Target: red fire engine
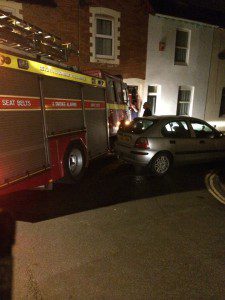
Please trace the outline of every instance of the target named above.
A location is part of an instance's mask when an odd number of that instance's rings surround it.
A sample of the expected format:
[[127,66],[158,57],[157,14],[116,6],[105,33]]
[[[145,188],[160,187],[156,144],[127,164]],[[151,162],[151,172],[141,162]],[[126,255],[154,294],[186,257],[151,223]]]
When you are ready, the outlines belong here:
[[[122,117],[126,117],[127,102],[123,100],[123,87],[121,79],[107,75],[106,80],[83,74],[74,72],[39,62],[0,52],[0,70],[1,82],[0,105],[0,134],[1,138],[0,151],[0,194],[16,191],[50,183],[66,175],[76,179],[81,176],[89,160],[107,152],[109,148],[109,137],[115,134],[117,124],[111,116],[115,112]],[[106,93],[108,97],[109,101],[106,101]],[[108,108],[111,114],[108,116]]]
[[116,76],[93,74],[84,74],[75,72],[63,66],[61,62],[67,60],[68,54],[71,50],[70,46],[62,44],[60,39],[6,12],[0,10],[0,39],[2,51],[0,55],[0,76],[1,80],[0,103],[0,135],[1,139],[0,150],[0,195],[51,183],[66,175],[74,179],[80,178],[89,160],[108,152],[110,145],[109,141],[116,133],[120,120],[128,118],[128,102],[126,88],[121,79]]
[[106,74],[99,76],[99,74],[84,74],[75,72],[61,65],[63,61],[67,60],[68,53],[71,49],[61,43],[60,39],[6,12],[0,10],[0,39],[2,51],[0,55],[0,76],[1,80],[0,103],[0,135],[1,139],[0,150],[0,195],[6,193],[48,184],[67,175],[74,179],[80,178],[89,160],[106,153],[110,147],[110,139],[115,135],[121,120],[128,118],[128,108],[126,87],[119,77]]
[[122,80],[121,76],[117,76],[109,74],[100,70],[89,70],[84,72],[86,74],[100,78],[103,78],[106,82],[106,90],[107,106],[108,124],[110,141],[113,145],[114,138],[117,132],[119,126],[123,120],[127,120],[129,122],[131,119],[131,113],[129,108],[130,102],[128,94],[127,86]]

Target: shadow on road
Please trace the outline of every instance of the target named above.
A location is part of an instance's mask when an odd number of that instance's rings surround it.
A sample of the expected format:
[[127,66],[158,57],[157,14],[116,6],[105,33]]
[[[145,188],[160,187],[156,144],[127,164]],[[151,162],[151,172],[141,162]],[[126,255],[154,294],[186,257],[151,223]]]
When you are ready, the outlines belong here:
[[162,178],[150,177],[139,183],[135,183],[134,178],[134,169],[129,165],[120,163],[112,155],[108,157],[94,161],[90,166],[87,173],[81,182],[73,184],[61,183],[56,183],[53,191],[41,191],[37,190],[18,192],[1,198],[0,203],[0,207],[10,211],[14,216],[16,220],[30,222],[38,222],[75,213],[124,202],[151,197],[189,191],[204,189],[204,176],[211,170],[219,167],[219,163],[195,165],[174,168],[169,174]]

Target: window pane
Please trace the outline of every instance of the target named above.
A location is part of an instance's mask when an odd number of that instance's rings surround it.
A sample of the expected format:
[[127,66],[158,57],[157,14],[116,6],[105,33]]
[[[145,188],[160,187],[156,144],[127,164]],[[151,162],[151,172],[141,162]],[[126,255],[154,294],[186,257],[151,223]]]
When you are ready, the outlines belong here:
[[177,48],[175,50],[175,62],[179,62],[186,63],[187,49],[183,49]]
[[189,90],[179,90],[179,94],[178,97],[179,101],[182,101],[189,102],[190,100],[191,91]]
[[96,37],[96,54],[99,55],[103,55],[112,56],[112,41],[111,39],[101,38]]
[[178,106],[178,110],[177,115],[188,115],[189,113],[189,104],[185,103],[179,103]]
[[107,94],[109,101],[110,102],[114,102],[116,101],[115,94],[115,88],[113,80],[112,80],[108,78],[106,79],[107,81]]
[[115,81],[115,85],[116,89],[117,99],[118,103],[123,103],[123,96],[121,82]]
[[190,102],[191,96],[191,90],[183,90],[179,89],[178,96],[178,102],[177,111],[177,115],[189,115]]
[[166,137],[183,138],[185,138],[190,137],[190,133],[187,126],[186,122],[182,121],[176,121],[166,124],[165,126],[162,130],[162,134]]
[[127,129],[126,131],[128,132],[141,133],[143,132],[155,124],[156,121],[154,120],[148,120],[144,119],[136,118],[130,125]]
[[194,131],[197,138],[209,138],[213,132],[212,128],[211,128],[205,124],[204,123],[200,123],[192,122],[191,125]]
[[97,19],[97,28],[96,30],[97,34],[110,35],[111,37],[112,33],[112,21],[108,20],[101,19]]
[[188,43],[188,32],[186,31],[181,31],[177,30],[176,37],[176,46],[182,47],[186,47],[187,49]]
[[157,93],[157,86],[148,86],[148,93]]

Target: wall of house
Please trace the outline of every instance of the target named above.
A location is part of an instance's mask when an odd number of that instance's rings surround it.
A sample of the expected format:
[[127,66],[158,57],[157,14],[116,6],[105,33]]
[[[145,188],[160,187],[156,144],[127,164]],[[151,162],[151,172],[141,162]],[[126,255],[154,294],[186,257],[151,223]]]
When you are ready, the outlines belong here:
[[[23,4],[23,15],[24,19],[31,23],[44,29],[45,30],[62,38],[63,42],[72,42],[76,50],[79,50],[80,55],[72,54],[69,64],[77,66],[82,70],[91,69],[102,69],[113,74],[120,74],[125,78],[132,78],[145,79],[146,60],[147,40],[148,14],[147,7],[147,0],[129,0],[125,1],[115,0],[102,0],[80,1],[81,5],[78,6],[79,0],[56,0],[58,8],[52,8],[44,6],[27,4]],[[90,31],[92,14],[89,7],[100,7],[114,10],[120,13],[119,26],[118,59],[118,63],[114,64],[110,63],[110,61],[102,63],[100,62],[92,63],[90,57],[92,56],[91,49]]]
[[225,50],[225,31],[220,29],[215,29],[214,34],[212,54],[211,62],[210,77],[208,89],[207,100],[205,115],[205,119],[214,125],[220,130],[225,131],[225,115],[219,116],[221,101],[222,93],[222,89],[225,88],[225,60],[221,60],[217,57],[220,52]]
[[[201,118],[204,118],[208,82],[213,34],[213,28],[210,26],[174,19],[151,15],[149,19],[148,34],[147,60],[146,67],[146,78],[143,99],[147,99],[147,89],[149,85],[158,85],[158,91],[156,107],[156,114],[176,114],[177,110],[178,90],[179,86],[188,86],[193,88],[193,93],[192,102],[190,106],[190,115]],[[188,64],[187,66],[174,64],[176,33],[176,29],[184,29],[190,31],[190,47]],[[165,47],[164,51],[159,51],[159,42],[165,42]]]

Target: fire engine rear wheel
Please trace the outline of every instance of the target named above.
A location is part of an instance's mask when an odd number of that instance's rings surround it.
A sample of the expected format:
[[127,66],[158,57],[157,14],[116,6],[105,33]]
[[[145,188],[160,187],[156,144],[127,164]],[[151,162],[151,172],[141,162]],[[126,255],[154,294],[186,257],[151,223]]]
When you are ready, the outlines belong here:
[[85,157],[84,152],[82,148],[79,144],[74,144],[69,147],[65,156],[65,162],[64,160],[65,169],[67,177],[69,177],[74,180],[79,180],[82,176],[84,172],[85,166]]

